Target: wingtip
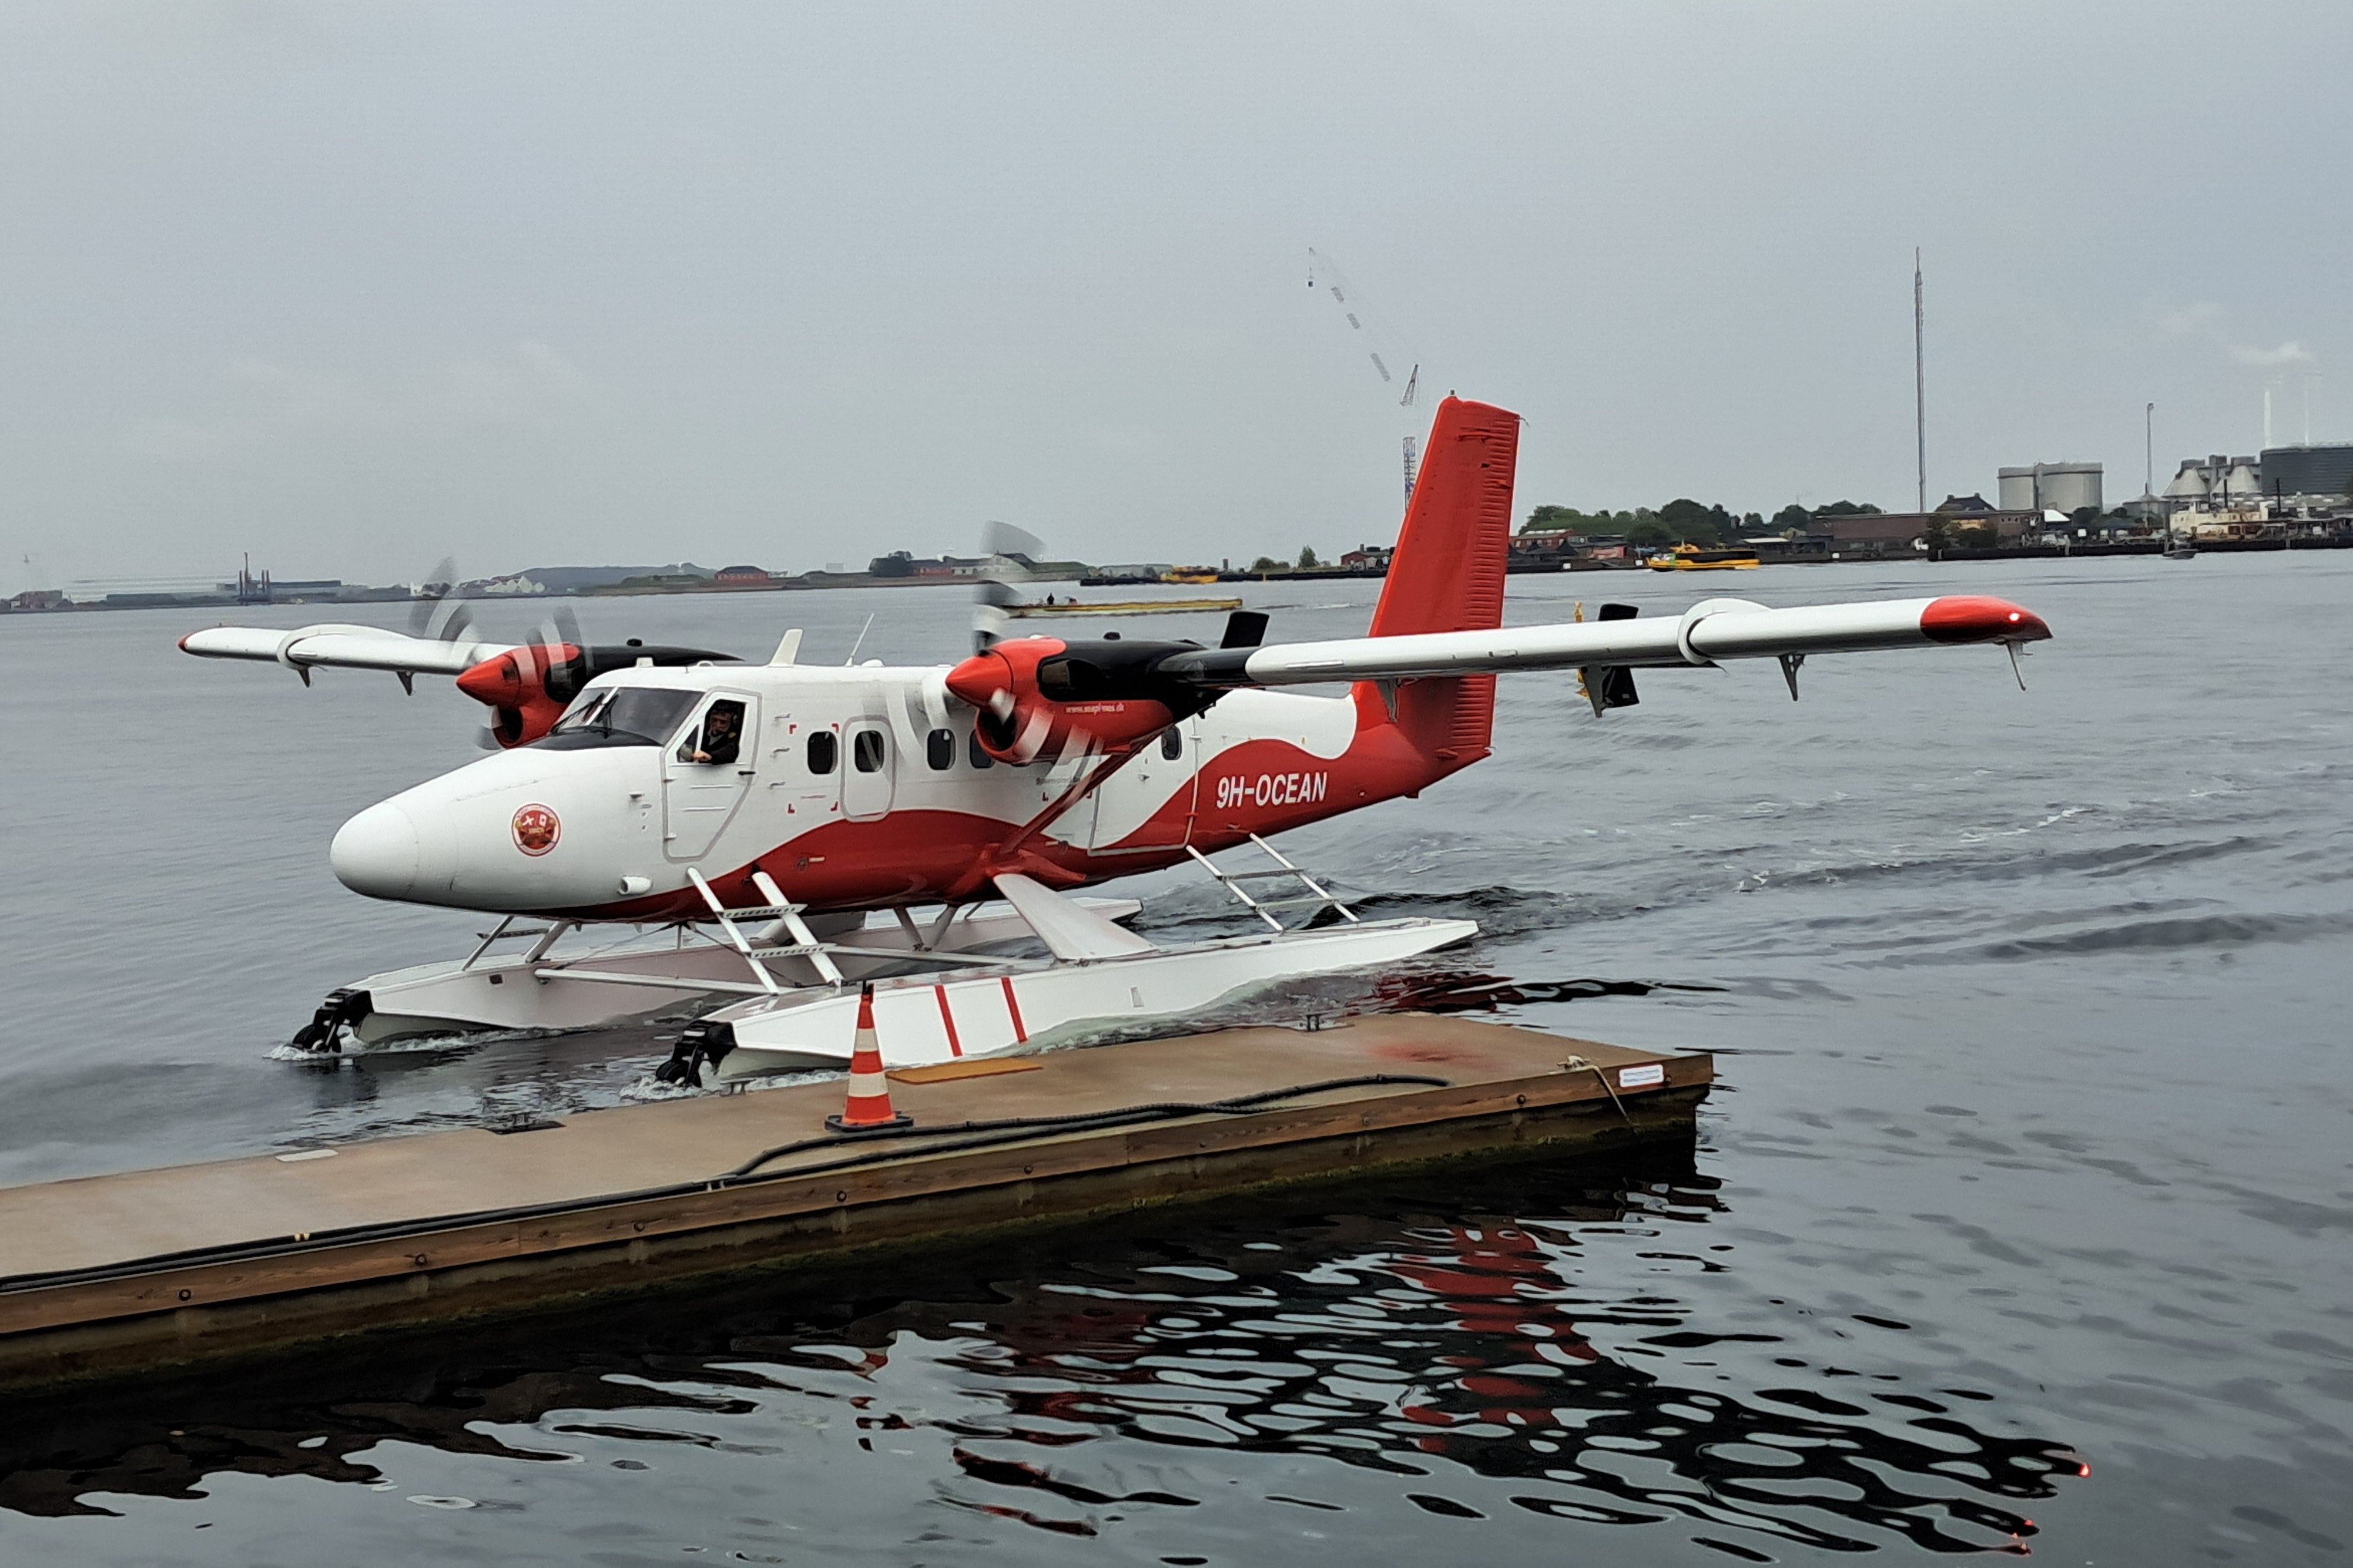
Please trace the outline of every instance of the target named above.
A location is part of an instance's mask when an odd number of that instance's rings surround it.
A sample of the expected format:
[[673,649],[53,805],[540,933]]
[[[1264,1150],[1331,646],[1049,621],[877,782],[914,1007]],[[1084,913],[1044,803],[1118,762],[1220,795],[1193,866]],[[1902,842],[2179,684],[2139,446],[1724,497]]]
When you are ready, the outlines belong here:
[[1989,595],[1946,595],[1931,601],[1921,613],[1921,631],[1931,641],[1947,644],[1999,643],[2014,645],[2050,639],[2053,636],[2047,623],[2034,613],[2007,600]]

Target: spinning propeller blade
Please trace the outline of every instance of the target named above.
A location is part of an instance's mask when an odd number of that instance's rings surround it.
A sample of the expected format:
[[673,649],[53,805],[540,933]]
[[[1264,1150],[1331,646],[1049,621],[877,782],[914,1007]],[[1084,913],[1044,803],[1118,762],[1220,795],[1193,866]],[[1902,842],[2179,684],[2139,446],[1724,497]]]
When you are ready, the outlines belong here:
[[461,640],[471,629],[472,616],[466,602],[458,596],[459,576],[454,558],[445,557],[416,592],[409,618],[409,636],[452,643]]
[[560,601],[551,607],[531,641],[488,657],[457,676],[459,689],[494,710],[492,721],[476,739],[488,749],[522,746],[546,735],[591,679],[642,662],[674,668],[705,662],[735,662],[733,655],[695,647],[647,645],[638,638],[616,646],[586,643],[572,606]]
[[984,525],[980,547],[986,561],[976,593],[973,618],[973,642],[975,652],[983,652],[1008,635],[1008,609],[1022,603],[1023,596],[1016,584],[1030,580],[1031,568],[1043,549],[1042,542],[1024,530],[993,520]]

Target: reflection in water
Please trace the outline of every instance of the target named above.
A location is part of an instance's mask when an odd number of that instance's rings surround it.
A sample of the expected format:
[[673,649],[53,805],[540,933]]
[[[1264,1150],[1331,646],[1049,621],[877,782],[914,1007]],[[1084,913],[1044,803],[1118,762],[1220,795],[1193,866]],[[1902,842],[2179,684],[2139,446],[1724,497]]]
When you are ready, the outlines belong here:
[[1372,988],[1382,1010],[1445,1013],[1485,1011],[1535,1003],[1561,1003],[1606,997],[1643,997],[1655,991],[1720,992],[1725,987],[1702,983],[1613,979],[1587,977],[1560,981],[1515,980],[1497,974],[1457,971],[1437,965],[1419,968],[1401,967],[1397,973],[1381,977]]
[[1516,1517],[1532,1530],[1639,1526],[1760,1562],[1780,1543],[1824,1550],[2020,1551],[2034,1528],[2021,1509],[2082,1467],[2063,1445],[1987,1431],[1989,1394],[1928,1385],[1886,1361],[1840,1369],[1805,1361],[1723,1263],[1720,1195],[1683,1153],[1649,1165],[1448,1173],[1037,1237],[988,1253],[653,1297],[579,1319],[409,1343],[391,1361],[314,1360],[219,1386],[22,1413],[0,1445],[0,1507],[34,1514],[104,1511],[106,1494],[198,1498],[221,1471],[376,1485],[387,1439],[423,1445],[502,1470],[506,1494],[524,1500],[553,1460],[642,1471],[651,1444],[781,1457],[777,1478],[814,1475],[846,1445],[908,1456],[858,1481],[1028,1538],[1116,1536],[1140,1517],[1183,1509],[1187,1531],[1242,1499],[1342,1510],[1363,1504],[1345,1477],[1366,1476],[1442,1537],[1453,1521]]

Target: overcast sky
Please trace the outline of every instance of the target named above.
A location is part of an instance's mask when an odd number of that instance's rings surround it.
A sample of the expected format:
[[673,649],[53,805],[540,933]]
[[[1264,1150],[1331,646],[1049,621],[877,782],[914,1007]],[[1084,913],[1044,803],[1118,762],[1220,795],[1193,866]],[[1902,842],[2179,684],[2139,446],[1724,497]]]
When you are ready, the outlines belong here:
[[2280,438],[2300,437],[2309,375],[2316,437],[2353,438],[2348,4],[1777,3],[1022,5],[90,4],[9,0],[0,33],[0,585],[227,571],[245,549],[280,575],[406,582],[450,553],[470,575],[542,564],[680,560],[801,569],[893,549],[966,551],[993,517],[1094,561],[1328,552],[1392,536],[1400,501],[1398,437],[1418,425],[1324,290],[1305,288],[1311,247],[1334,257],[1393,345],[1421,357],[1426,394],[1454,388],[1525,414],[1519,502],[1625,507],[1687,495],[1747,510],[1848,497],[1908,508],[1913,495],[1911,252],[1926,253],[1930,496],[1991,489],[1999,464],[2104,460],[2112,500],[2140,489],[2143,404],[2156,401],[2158,483],[2183,454],[2255,449],[2265,380],[2279,378]]

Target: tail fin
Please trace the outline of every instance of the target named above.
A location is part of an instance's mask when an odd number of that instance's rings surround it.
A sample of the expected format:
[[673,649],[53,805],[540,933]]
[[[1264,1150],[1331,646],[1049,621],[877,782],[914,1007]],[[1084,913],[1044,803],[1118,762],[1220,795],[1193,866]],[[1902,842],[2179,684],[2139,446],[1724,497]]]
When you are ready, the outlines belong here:
[[1438,409],[1386,583],[1370,627],[1371,636],[1488,629],[1500,626],[1506,560],[1508,556],[1519,416],[1497,407],[1448,397]]
[[[1450,397],[1440,403],[1370,631],[1373,637],[1499,627],[1510,542],[1519,416],[1499,407]],[[1452,768],[1475,761],[1489,750],[1493,697],[1493,676],[1468,676],[1411,681],[1396,693],[1396,721],[1419,751]]]

